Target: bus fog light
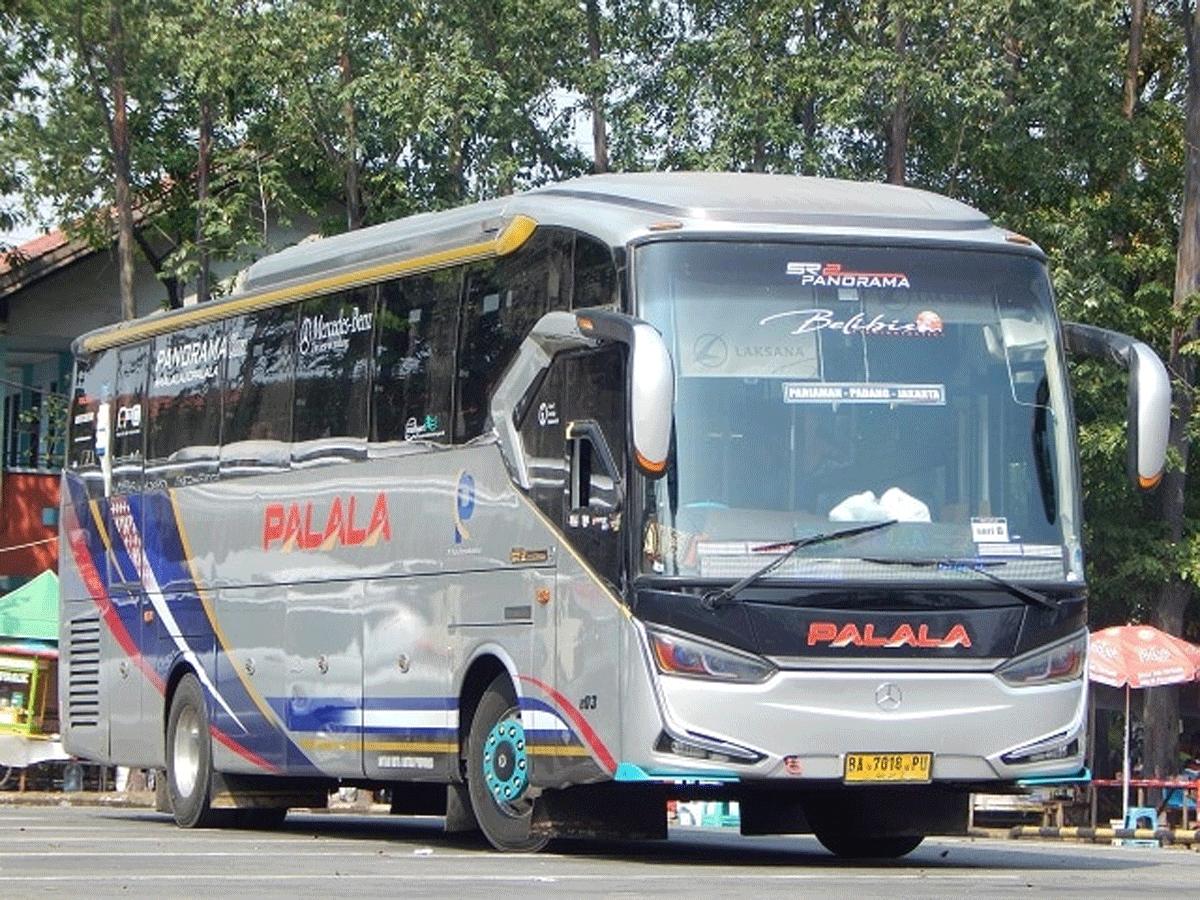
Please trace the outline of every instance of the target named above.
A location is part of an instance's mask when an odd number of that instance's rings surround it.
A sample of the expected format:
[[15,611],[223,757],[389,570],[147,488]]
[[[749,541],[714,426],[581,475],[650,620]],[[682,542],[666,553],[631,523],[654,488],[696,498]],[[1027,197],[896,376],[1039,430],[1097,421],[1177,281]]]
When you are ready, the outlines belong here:
[[680,756],[691,759],[725,763],[754,764],[766,757],[762,754],[746,748],[722,744],[703,742],[697,739],[690,740],[677,737],[664,731],[660,735],[654,747],[657,752]]
[[1001,756],[1001,760],[1007,765],[1025,765],[1042,762],[1073,758],[1079,754],[1079,735],[1072,735],[1062,732],[1049,738],[1011,751]]

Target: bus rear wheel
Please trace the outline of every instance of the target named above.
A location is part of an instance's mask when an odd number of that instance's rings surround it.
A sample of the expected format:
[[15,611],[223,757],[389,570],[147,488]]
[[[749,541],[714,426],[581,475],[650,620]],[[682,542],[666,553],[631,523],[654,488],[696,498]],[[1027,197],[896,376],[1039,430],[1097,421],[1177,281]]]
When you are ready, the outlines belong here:
[[181,679],[172,698],[168,719],[166,753],[168,793],[174,817],[178,825],[185,828],[208,827],[216,824],[216,814],[210,804],[213,778],[208,716],[203,690],[195,674],[188,673]]
[[502,676],[492,682],[481,697],[470,726],[467,743],[467,782],[473,810],[483,834],[495,849],[508,852],[536,852],[546,845],[548,838],[531,832],[533,801],[528,796],[529,765],[523,727],[515,695],[507,678]]

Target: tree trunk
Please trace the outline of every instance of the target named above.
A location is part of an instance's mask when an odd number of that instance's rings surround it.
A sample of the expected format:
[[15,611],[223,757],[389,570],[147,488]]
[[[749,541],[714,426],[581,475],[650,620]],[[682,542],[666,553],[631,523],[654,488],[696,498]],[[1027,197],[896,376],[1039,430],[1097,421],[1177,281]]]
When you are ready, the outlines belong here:
[[1145,0],[1131,0],[1131,18],[1129,39],[1127,51],[1124,91],[1123,113],[1126,119],[1132,119],[1137,100],[1140,92],[1140,60],[1144,34],[1145,18]]
[[[589,93],[588,101],[592,112],[592,131],[594,162],[592,170],[596,173],[606,173],[609,169],[609,162],[606,124],[603,105],[604,99],[603,92],[597,90],[593,87]],[[586,0],[587,35],[589,56],[593,69],[598,69],[601,59],[600,13],[597,0]]]
[[197,279],[197,301],[202,303],[210,300],[210,284],[209,277],[210,251],[207,238],[206,222],[209,198],[209,178],[212,132],[212,108],[209,98],[203,97],[200,104],[197,174],[196,245],[198,270]]
[[109,26],[109,51],[106,55],[106,62],[112,93],[112,110],[110,138],[112,147],[118,246],[121,316],[125,321],[136,317],[136,307],[133,286],[134,262],[134,229],[131,186],[131,158],[124,56],[124,30],[120,0],[111,0]]
[[887,182],[893,184],[902,185],[906,183],[906,167],[908,136],[911,119],[911,110],[903,73],[906,50],[907,27],[902,13],[897,12],[896,17],[893,44],[897,73],[894,94],[894,103],[888,126],[888,134],[886,154]]
[[350,90],[354,76],[348,48],[343,48],[339,61],[343,94],[343,117],[346,131],[345,168],[345,177],[344,184],[348,231],[361,228],[363,224],[362,202],[357,159],[357,142],[356,119]]
[[[1200,290],[1200,4],[1193,9],[1190,0],[1184,4],[1188,73],[1185,114],[1186,154],[1184,164],[1184,184],[1173,300],[1177,312],[1186,308],[1190,297]],[[1190,351],[1200,332],[1200,322],[1193,320],[1187,328],[1173,331],[1169,367],[1179,388],[1174,392],[1175,408],[1169,444],[1179,455],[1180,465],[1166,472],[1160,494],[1160,511],[1168,526],[1169,539],[1176,542],[1184,540],[1184,503],[1190,441],[1186,433],[1193,415],[1192,393],[1195,388],[1195,365]],[[1177,686],[1147,690],[1144,700],[1144,774],[1149,775],[1174,775],[1178,767],[1179,691]],[[1182,635],[1182,616],[1192,595],[1191,584],[1174,575],[1153,597],[1153,623],[1174,636]]]

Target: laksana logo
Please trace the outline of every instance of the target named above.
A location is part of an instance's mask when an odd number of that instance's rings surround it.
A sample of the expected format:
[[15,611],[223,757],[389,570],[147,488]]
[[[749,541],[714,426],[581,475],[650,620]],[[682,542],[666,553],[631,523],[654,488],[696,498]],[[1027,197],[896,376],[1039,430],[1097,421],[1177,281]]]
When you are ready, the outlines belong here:
[[264,513],[262,544],[264,550],[279,549],[285,552],[296,550],[329,550],[336,546],[373,546],[381,540],[391,541],[390,517],[386,495],[381,491],[375,498],[369,515],[364,515],[365,503],[360,509],[358,497],[352,495],[344,499],[337,496],[327,509],[312,502],[268,505]]

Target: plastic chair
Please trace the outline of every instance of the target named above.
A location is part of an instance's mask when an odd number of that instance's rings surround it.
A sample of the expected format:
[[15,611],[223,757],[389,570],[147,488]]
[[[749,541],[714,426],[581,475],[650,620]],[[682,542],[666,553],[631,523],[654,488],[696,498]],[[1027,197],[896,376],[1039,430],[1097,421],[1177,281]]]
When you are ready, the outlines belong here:
[[[1158,829],[1158,814],[1156,808],[1152,807],[1130,807],[1127,812],[1125,820],[1125,828],[1130,829],[1136,829],[1140,827],[1152,830]],[[1143,825],[1140,824],[1144,820],[1149,824]]]

